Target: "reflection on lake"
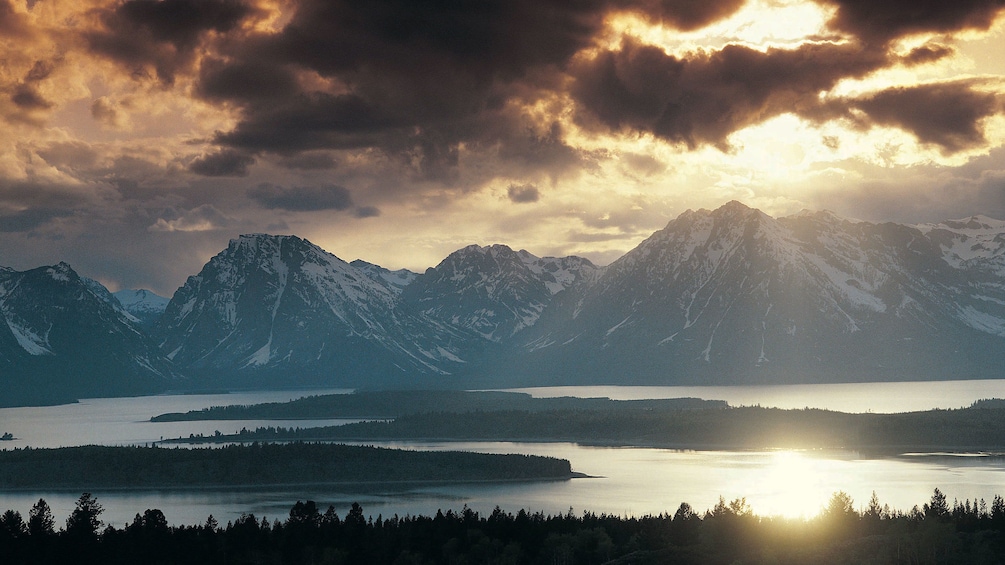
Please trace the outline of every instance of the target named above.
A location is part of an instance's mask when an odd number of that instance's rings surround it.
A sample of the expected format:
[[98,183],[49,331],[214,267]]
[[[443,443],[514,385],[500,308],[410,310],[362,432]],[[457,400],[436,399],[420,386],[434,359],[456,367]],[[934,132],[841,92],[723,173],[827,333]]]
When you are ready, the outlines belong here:
[[[682,501],[703,512],[722,496],[728,501],[743,496],[758,515],[810,516],[816,513],[836,490],[851,494],[857,507],[864,506],[874,490],[882,503],[904,511],[928,501],[937,486],[951,499],[992,499],[995,494],[1005,494],[1005,458],[993,456],[910,456],[871,458],[849,451],[741,451],[723,452],[582,446],[564,443],[450,442],[380,442],[375,445],[413,449],[456,450],[544,455],[570,459],[573,469],[592,478],[532,483],[430,485],[417,487],[387,486],[348,491],[344,488],[320,487],[233,490],[147,491],[95,491],[105,508],[104,521],[120,526],[148,508],[160,508],[172,524],[199,524],[211,514],[224,524],[243,513],[283,520],[296,500],[314,499],[324,508],[331,503],[343,517],[353,501],[359,501],[368,515],[434,514],[438,509],[461,509],[464,505],[487,514],[497,505],[510,513],[523,509],[554,514],[570,510],[625,515],[673,513]],[[21,439],[0,444],[3,448],[65,446],[87,444],[128,445],[193,434],[232,433],[243,427],[332,425],[334,420],[180,422],[151,424],[149,417],[166,412],[179,412],[219,405],[284,401],[301,396],[337,391],[289,391],[212,395],[174,396],[84,400],[80,404],[55,407],[0,409],[0,432],[9,431]],[[924,409],[951,400],[958,408],[986,396],[1005,397],[1005,381],[980,381],[967,383],[871,383],[864,385],[858,395],[892,394],[899,401],[933,393]],[[702,387],[702,394],[682,393],[695,387],[663,387],[641,390],[637,387],[582,387],[575,390],[577,396],[637,397],[630,395],[724,398],[732,403],[771,404],[765,395],[752,402],[738,402],[724,395],[714,396],[724,387]],[[0,493],[0,510],[16,509],[25,517],[32,504],[42,497],[51,505],[59,526],[64,522],[80,492],[34,492]],[[791,399],[807,393],[802,386],[788,387],[742,387]],[[849,398],[845,385],[813,385],[821,401],[830,401],[835,390],[844,391],[833,398]],[[918,385],[921,392],[907,392],[910,384]],[[870,409],[881,412],[878,401]]]

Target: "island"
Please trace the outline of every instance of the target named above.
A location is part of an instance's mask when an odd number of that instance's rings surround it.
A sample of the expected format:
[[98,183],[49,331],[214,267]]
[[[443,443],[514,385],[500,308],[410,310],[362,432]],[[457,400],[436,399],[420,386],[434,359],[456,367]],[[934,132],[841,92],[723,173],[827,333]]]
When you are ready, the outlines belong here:
[[[693,399],[616,401],[608,399],[533,399],[499,393],[493,410],[485,393],[417,392],[415,402],[408,402],[408,393],[398,392],[395,403],[379,404],[380,396],[337,395],[337,399],[320,397],[273,405],[215,408],[186,414],[182,417],[212,419],[240,414],[261,418],[270,413],[292,416],[301,413],[321,414],[320,406],[326,406],[327,417],[362,418],[368,413],[381,417],[350,424],[308,428],[264,426],[234,434],[220,434],[213,437],[192,436],[168,441],[178,443],[309,441],[363,442],[392,440],[570,442],[593,445],[613,445],[707,450],[792,448],[811,449],[850,449],[881,454],[952,451],[1005,451],[1005,402],[993,399],[980,401],[967,408],[890,414],[846,413],[816,409],[778,409],[755,406],[731,407],[724,402]],[[441,402],[434,401],[438,394],[446,395]]]
[[28,448],[0,451],[0,491],[49,489],[86,490],[146,488],[212,489],[292,485],[415,484],[425,483],[566,480],[575,476],[568,460],[537,456],[403,450],[361,446],[299,443],[231,445],[213,449],[174,449],[141,446],[129,447],[88,446],[51,449]]

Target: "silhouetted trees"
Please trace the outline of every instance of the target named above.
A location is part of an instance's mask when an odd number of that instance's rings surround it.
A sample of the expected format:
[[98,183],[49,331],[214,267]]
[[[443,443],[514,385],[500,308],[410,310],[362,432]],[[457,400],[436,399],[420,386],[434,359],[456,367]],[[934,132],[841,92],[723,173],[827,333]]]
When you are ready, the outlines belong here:
[[513,515],[497,508],[486,517],[468,508],[422,516],[367,518],[361,505],[354,503],[342,519],[332,506],[323,512],[314,501],[297,501],[284,522],[247,514],[222,526],[210,516],[202,526],[171,526],[162,512],[149,508],[123,528],[100,527],[101,505],[89,494],[82,495],[62,530],[55,531],[49,506],[42,499],[33,507],[26,523],[15,510],[0,514],[0,563],[14,565],[33,563],[169,564],[425,564],[430,563],[541,564],[760,563],[985,564],[1000,563],[1005,551],[1005,502],[997,496],[990,506],[980,500],[949,503],[937,489],[929,502],[908,512],[892,511],[873,496],[861,512],[846,493],[836,492],[815,520],[793,520],[757,516],[743,498],[719,502],[701,515],[685,502],[671,515],[624,517],[570,512],[552,516],[522,510]]

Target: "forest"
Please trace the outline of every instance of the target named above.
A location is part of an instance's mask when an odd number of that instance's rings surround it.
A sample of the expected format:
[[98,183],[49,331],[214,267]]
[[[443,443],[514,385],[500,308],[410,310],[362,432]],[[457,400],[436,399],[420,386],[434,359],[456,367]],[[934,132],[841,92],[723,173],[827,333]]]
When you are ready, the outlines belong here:
[[569,460],[516,454],[507,455],[460,452],[413,451],[361,446],[297,443],[232,445],[214,449],[175,449],[152,447],[114,447],[90,446],[49,449],[26,448],[0,451],[0,490],[35,489],[41,488],[87,490],[110,488],[182,488],[351,483],[402,483],[533,480],[563,480],[573,476]]
[[702,513],[683,502],[673,513],[639,517],[568,513],[550,516],[521,510],[514,514],[497,509],[485,516],[471,510],[437,512],[435,516],[398,516],[367,518],[364,509],[354,502],[342,517],[331,505],[323,512],[314,501],[298,501],[282,520],[246,514],[222,526],[210,515],[202,525],[171,526],[162,511],[149,508],[124,525],[103,525],[101,502],[85,492],[61,528],[43,498],[24,516],[12,509],[0,515],[0,563],[12,565],[43,563],[104,564],[305,564],[377,565],[472,564],[581,564],[638,565],[661,564],[893,564],[998,564],[1005,553],[1005,501],[997,495],[989,505],[983,500],[950,503],[937,488],[929,501],[906,512],[889,509],[874,496],[859,511],[848,494],[837,491],[815,519],[797,519],[757,516],[744,499],[724,500]]
[[1005,449],[1005,408],[1000,401],[981,401],[968,408],[891,414],[854,414],[814,409],[785,410],[772,408],[687,405],[688,409],[615,403],[606,407],[527,410],[493,410],[462,412],[436,411],[405,414],[388,421],[368,421],[343,425],[312,428],[261,427],[236,434],[213,437],[193,436],[176,440],[184,443],[274,441],[486,440],[499,441],[566,441],[587,444],[703,449],[842,448],[885,454],[912,451],[992,451]]
[[725,401],[690,398],[634,400],[612,400],[608,398],[579,398],[575,397],[535,398],[525,393],[489,391],[416,390],[412,391],[361,391],[350,394],[315,395],[286,402],[249,405],[216,406],[184,413],[167,413],[150,418],[154,422],[213,420],[277,419],[312,419],[335,418],[360,419],[388,419],[410,414],[433,412],[527,411],[532,412],[562,410],[657,410],[661,411],[718,408],[726,408]]

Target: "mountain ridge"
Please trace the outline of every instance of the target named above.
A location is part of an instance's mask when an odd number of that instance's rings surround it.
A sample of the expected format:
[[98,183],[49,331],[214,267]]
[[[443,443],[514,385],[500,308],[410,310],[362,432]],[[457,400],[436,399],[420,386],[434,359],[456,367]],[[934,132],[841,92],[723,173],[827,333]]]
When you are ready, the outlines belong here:
[[[101,313],[99,321],[115,326],[110,335],[139,335],[109,348],[118,360],[97,361],[118,369],[108,394],[172,388],[324,386],[434,388],[507,387],[558,384],[732,384],[1005,378],[1005,222],[979,215],[929,224],[874,223],[843,218],[829,211],[807,211],[777,219],[734,200],[714,210],[687,210],[611,264],[601,268],[580,257],[541,257],[500,244],[462,247],[422,273],[389,270],[357,258],[351,264],[299,237],[251,233],[237,237],[174,293],[161,312],[139,298],[141,291],[118,292],[127,305],[97,282],[79,276],[66,263],[35,269],[49,280],[72,285],[73,307]],[[8,303],[13,280],[27,273],[0,267],[0,306],[7,327],[0,327],[0,367],[11,367],[50,352],[43,325],[20,324]],[[23,288],[18,311],[43,310],[52,297],[31,295]],[[143,358],[153,371],[135,369]],[[143,322],[142,307],[156,316]],[[75,321],[92,330],[97,322]]]

